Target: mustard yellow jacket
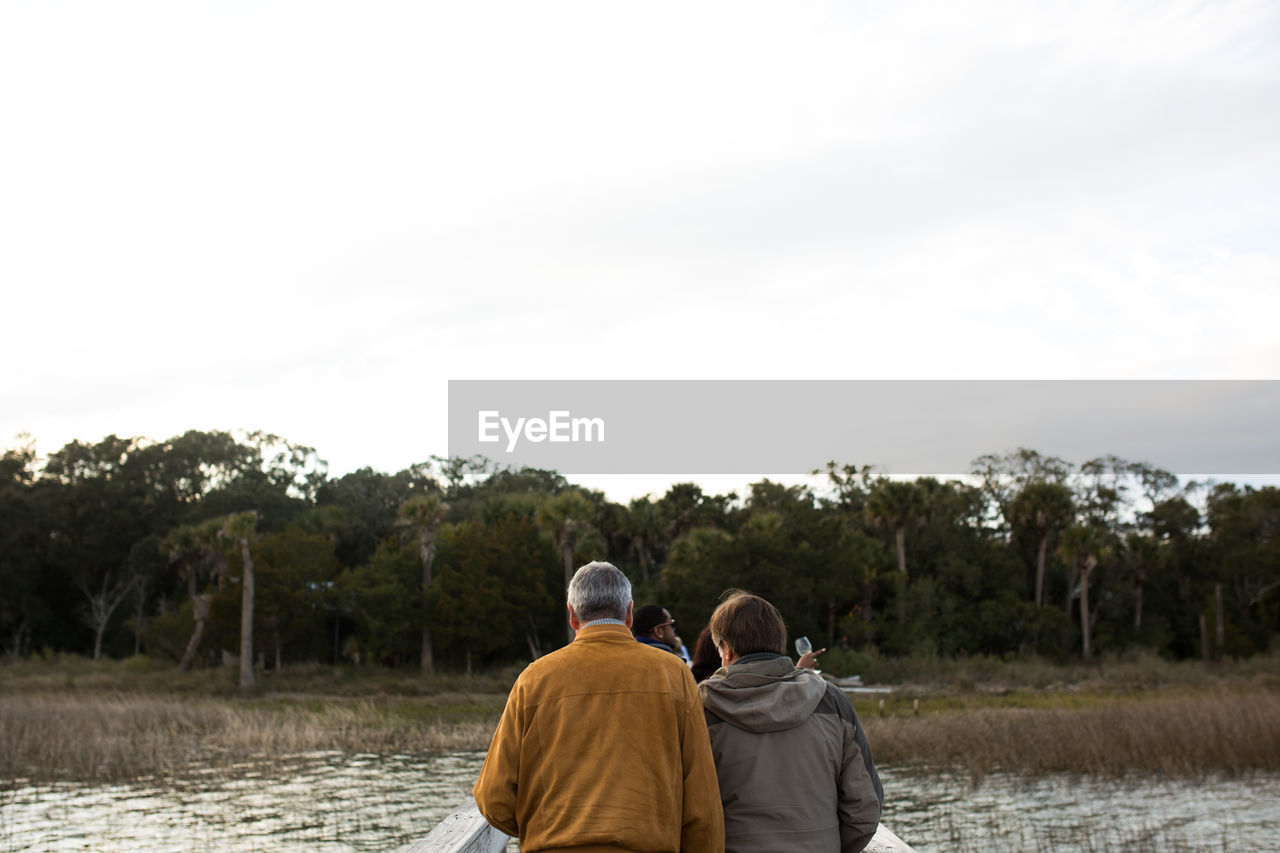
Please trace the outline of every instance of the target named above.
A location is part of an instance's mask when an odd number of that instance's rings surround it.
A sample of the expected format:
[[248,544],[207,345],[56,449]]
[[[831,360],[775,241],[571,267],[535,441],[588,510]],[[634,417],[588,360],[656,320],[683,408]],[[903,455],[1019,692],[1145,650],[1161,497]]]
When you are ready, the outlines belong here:
[[519,677],[510,694],[473,792],[477,805],[490,824],[520,839],[521,851],[635,851],[639,853],[723,853],[724,831],[720,794],[701,700],[692,675],[678,656],[638,643],[623,625],[601,624],[582,628],[573,643],[532,663]]

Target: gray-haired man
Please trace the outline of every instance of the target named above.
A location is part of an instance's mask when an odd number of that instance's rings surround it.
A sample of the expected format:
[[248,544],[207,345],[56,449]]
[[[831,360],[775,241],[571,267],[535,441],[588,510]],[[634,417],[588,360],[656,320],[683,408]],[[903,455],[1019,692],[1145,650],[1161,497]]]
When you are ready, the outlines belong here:
[[579,568],[568,586],[569,621],[577,636],[571,644],[530,664],[513,687],[474,789],[476,803],[490,824],[519,839],[522,852],[586,847],[594,850],[723,851],[724,831],[719,789],[702,706],[692,675],[677,656],[656,654],[636,642],[629,630],[633,615],[630,581],[609,563],[593,562]]

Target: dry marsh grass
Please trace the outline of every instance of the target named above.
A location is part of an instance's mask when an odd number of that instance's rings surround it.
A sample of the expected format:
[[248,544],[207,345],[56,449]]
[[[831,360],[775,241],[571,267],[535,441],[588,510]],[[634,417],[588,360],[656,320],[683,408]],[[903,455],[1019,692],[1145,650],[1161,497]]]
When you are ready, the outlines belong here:
[[281,702],[249,702],[210,697],[181,698],[132,694],[95,695],[39,694],[0,697],[0,779],[106,781],[217,770],[248,761],[273,761],[304,753],[323,751],[390,753],[422,753],[486,748],[502,703],[434,705],[403,700],[367,699],[296,704]]
[[1280,691],[1242,686],[1213,693],[1184,691],[1126,698],[1110,697],[1086,707],[979,707],[968,710],[883,716],[864,712],[863,721],[877,762],[944,767],[981,777],[995,771],[1034,774],[1063,772],[1102,776],[1148,773],[1164,776],[1193,776],[1211,773],[1241,774],[1251,771],[1280,769]]
[[[0,665],[0,785],[15,780],[110,781],[231,769],[244,761],[273,762],[310,752],[419,753],[486,748],[519,666],[473,676],[306,666],[264,676],[251,692],[239,691],[227,670],[205,670],[179,675],[169,666],[143,660],[94,662],[68,657]],[[1212,668],[1139,656],[1056,670],[1036,661],[996,666],[991,660],[917,662],[916,676],[927,662],[936,681],[918,680],[899,686],[881,708],[876,698],[855,698],[878,762],[960,770],[979,777],[991,772],[1191,775],[1280,769],[1280,655]]]

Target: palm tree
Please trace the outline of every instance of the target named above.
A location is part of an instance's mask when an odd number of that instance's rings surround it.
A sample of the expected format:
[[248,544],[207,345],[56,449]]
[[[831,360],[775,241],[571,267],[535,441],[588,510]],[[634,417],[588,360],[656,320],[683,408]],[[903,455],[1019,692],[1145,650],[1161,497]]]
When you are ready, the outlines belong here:
[[1122,545],[1123,565],[1131,576],[1134,583],[1135,602],[1133,627],[1137,632],[1142,626],[1144,588],[1151,572],[1159,567],[1163,557],[1162,550],[1159,543],[1152,537],[1143,533],[1131,532],[1125,538]]
[[[408,527],[416,535],[422,571],[421,589],[423,598],[424,615],[426,612],[426,600],[433,577],[433,564],[436,553],[436,539],[438,529],[450,507],[436,495],[417,495],[408,499],[400,506],[398,524]],[[421,672],[428,675],[434,671],[433,651],[429,621],[424,618],[421,640]]]
[[927,512],[925,493],[916,482],[894,481],[883,479],[873,488],[864,507],[864,516],[871,525],[893,528],[895,535],[898,571],[896,576],[897,594],[897,616],[900,624],[906,624],[906,590],[908,577],[905,554],[905,529],[910,524],[923,522]]
[[218,535],[229,540],[239,546],[243,563],[242,587],[239,685],[243,688],[251,687],[254,683],[253,662],[253,646],[254,568],[249,543],[257,526],[258,514],[254,510],[229,515],[225,520]]
[[870,493],[865,506],[864,513],[869,525],[893,528],[895,535],[898,570],[903,578],[907,577],[905,553],[905,531],[908,524],[917,523],[924,518],[927,510],[923,492],[915,482],[893,481],[885,479],[879,482]]
[[1090,573],[1099,565],[1099,560],[1107,554],[1105,531],[1096,525],[1088,524],[1077,524],[1065,529],[1062,534],[1060,547],[1066,556],[1080,566],[1080,613],[1082,637],[1082,655],[1086,658],[1090,657],[1092,620],[1088,595]]
[[1049,540],[1059,526],[1071,520],[1074,512],[1071,490],[1061,483],[1045,481],[1035,481],[1023,488],[1009,504],[1009,522],[1033,529],[1038,536],[1035,602],[1037,609],[1044,605],[1044,584]]
[[625,532],[629,540],[629,550],[635,557],[640,570],[642,582],[647,586],[650,579],[650,572],[655,564],[654,545],[660,534],[660,522],[656,506],[647,495],[631,501],[625,515]]
[[[543,504],[537,515],[538,524],[551,532],[564,560],[564,578],[566,601],[569,584],[573,577],[575,545],[580,535],[590,529],[595,507],[581,491],[571,489],[563,491]],[[565,610],[567,639],[572,642],[574,634],[568,622],[568,614]]]
[[221,521],[215,518],[198,525],[182,525],[171,530],[160,544],[159,551],[167,558],[169,566],[175,568],[186,584],[191,602],[194,627],[178,666],[178,672],[187,672],[194,662],[209,617],[212,600],[211,594],[202,591],[204,576],[217,577],[220,581],[224,573],[223,554],[214,545]]

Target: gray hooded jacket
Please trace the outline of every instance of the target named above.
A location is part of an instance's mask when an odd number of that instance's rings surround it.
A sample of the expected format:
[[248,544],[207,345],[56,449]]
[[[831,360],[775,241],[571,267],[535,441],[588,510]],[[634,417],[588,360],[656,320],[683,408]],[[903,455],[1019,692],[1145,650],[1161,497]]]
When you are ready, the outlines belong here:
[[725,818],[726,853],[856,853],[865,847],[877,829],[883,800],[883,791],[861,726],[848,696],[809,670],[797,669],[786,656],[752,653],[723,668],[699,685],[715,760]]

